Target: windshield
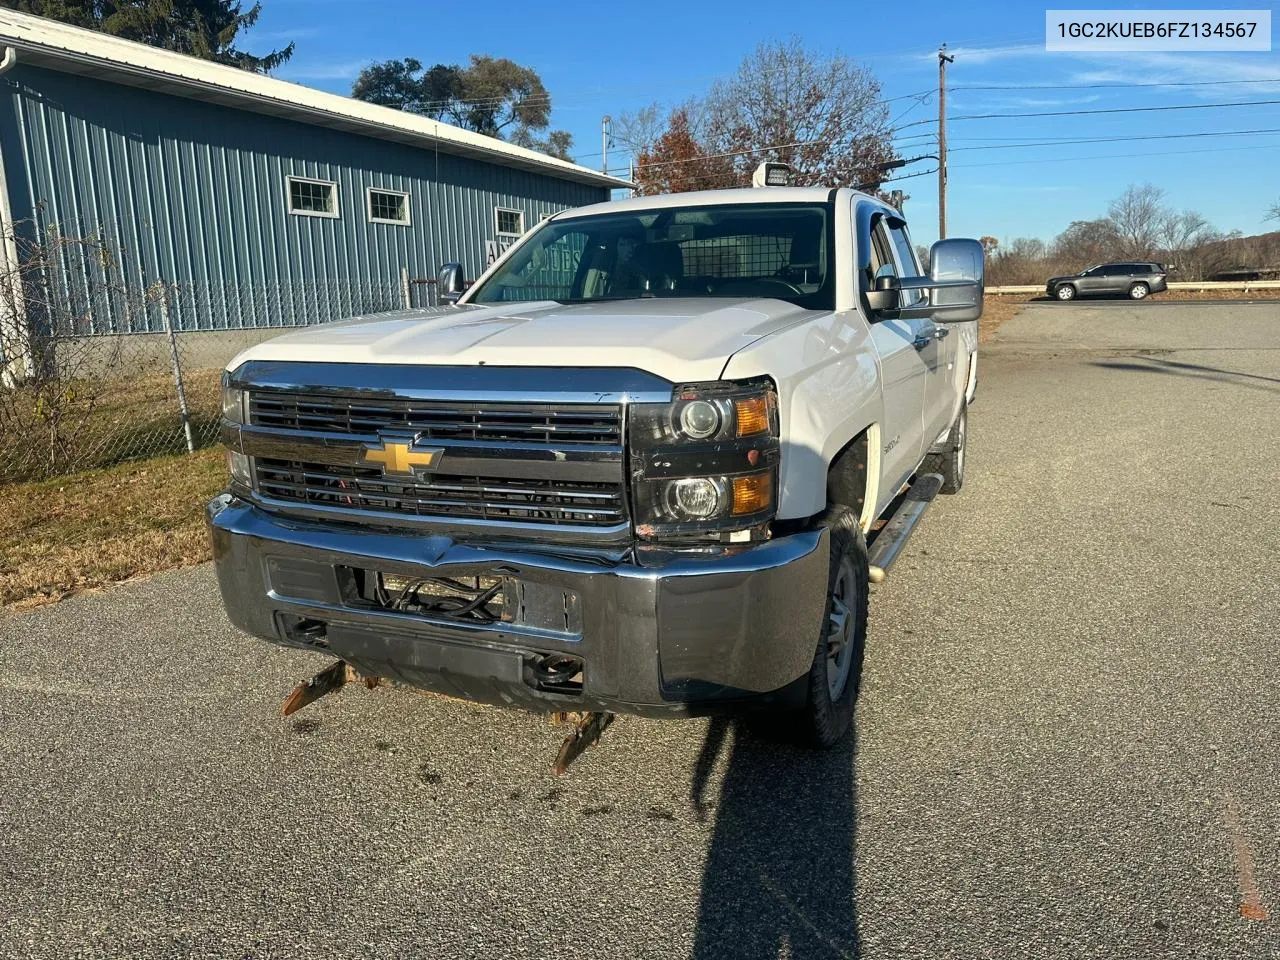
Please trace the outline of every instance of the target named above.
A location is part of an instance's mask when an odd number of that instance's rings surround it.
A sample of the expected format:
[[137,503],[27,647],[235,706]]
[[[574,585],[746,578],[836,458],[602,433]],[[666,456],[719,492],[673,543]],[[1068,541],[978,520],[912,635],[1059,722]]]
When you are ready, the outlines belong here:
[[486,304],[548,300],[573,303],[655,297],[734,298],[779,298],[812,309],[833,309],[834,299],[830,254],[831,222],[829,205],[761,203],[673,208],[584,216],[547,223],[520,246],[504,265],[468,298],[469,303]]

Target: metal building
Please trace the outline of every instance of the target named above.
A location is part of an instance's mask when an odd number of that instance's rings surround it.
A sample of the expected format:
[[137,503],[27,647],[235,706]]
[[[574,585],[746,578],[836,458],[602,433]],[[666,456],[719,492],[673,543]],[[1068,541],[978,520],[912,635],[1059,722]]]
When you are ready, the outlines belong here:
[[[23,14],[0,9],[0,216],[6,241],[1,252],[9,268],[39,246],[51,263],[37,281],[51,304],[45,323],[71,323],[61,334],[124,334],[157,330],[163,319],[181,330],[217,330],[301,324],[426,301],[425,282],[444,260],[459,259],[470,276],[521,233],[552,212],[605,199],[625,181],[432,120]],[[164,318],[148,290],[163,289]]]

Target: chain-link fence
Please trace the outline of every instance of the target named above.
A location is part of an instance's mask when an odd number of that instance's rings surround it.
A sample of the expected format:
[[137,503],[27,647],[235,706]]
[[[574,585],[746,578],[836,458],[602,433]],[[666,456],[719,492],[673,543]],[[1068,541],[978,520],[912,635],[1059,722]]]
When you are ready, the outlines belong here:
[[345,280],[296,281],[225,286],[154,282],[145,287],[112,278],[108,250],[92,239],[15,242],[8,236],[3,262],[20,265],[0,273],[0,483],[45,478],[152,456],[192,452],[217,442],[220,370],[241,350],[282,333],[282,329],[414,306],[432,306],[434,284],[404,275],[389,281]]

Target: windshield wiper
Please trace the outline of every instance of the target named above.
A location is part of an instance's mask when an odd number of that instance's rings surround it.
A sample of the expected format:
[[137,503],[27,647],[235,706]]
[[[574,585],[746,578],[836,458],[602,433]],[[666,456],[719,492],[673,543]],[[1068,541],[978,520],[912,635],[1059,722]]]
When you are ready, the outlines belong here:
[[551,298],[557,303],[564,305],[576,305],[589,303],[606,302],[612,302],[639,299],[644,297],[644,293],[637,293],[617,296],[606,296],[575,298]]

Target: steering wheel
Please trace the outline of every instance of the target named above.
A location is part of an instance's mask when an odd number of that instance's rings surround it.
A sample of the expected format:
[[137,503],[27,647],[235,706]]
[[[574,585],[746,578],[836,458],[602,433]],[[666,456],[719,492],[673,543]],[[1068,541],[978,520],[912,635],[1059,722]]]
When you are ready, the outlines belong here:
[[747,295],[769,296],[769,293],[757,293],[760,287],[771,288],[781,287],[793,296],[804,296],[804,291],[788,281],[774,277],[763,277],[759,278],[736,278],[730,279],[717,286],[716,293],[730,293],[737,292],[739,288],[747,288],[740,291]]

